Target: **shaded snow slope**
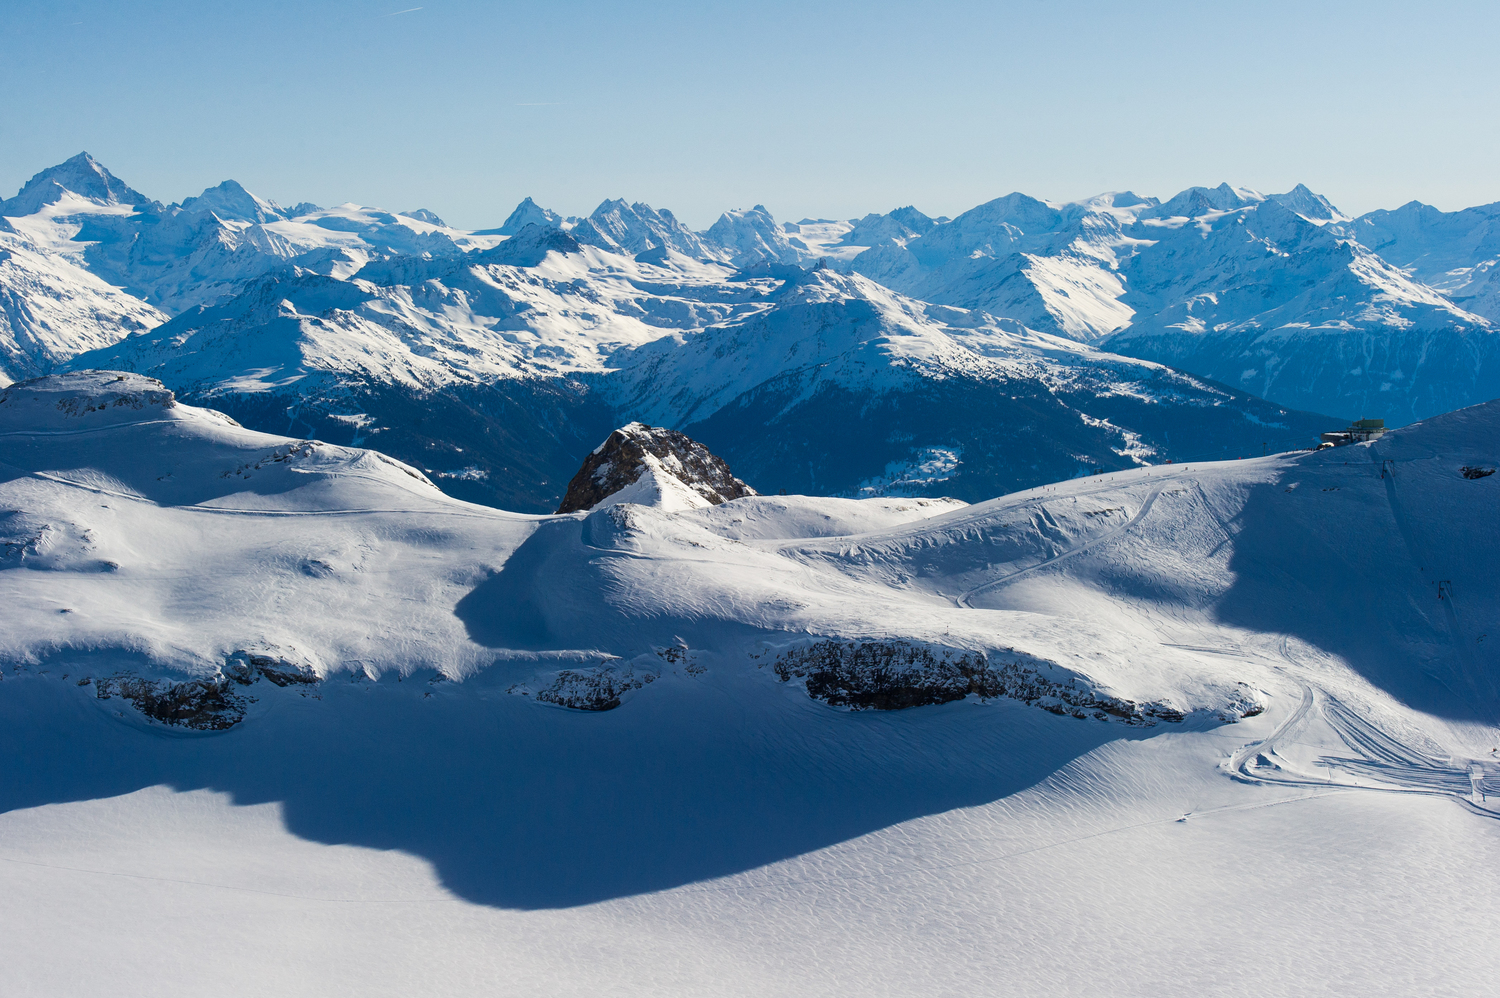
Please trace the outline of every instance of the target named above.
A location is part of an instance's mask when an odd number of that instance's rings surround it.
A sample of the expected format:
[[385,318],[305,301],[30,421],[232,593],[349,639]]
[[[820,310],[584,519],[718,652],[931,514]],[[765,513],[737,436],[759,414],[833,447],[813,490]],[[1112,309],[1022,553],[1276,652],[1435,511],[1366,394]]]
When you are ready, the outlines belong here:
[[[1484,634],[1496,615],[1494,477],[1465,478],[1460,467],[1495,466],[1500,407],[1482,406],[1399,430],[1376,443],[1293,457],[1150,469],[1052,486],[967,507],[932,501],[755,497],[675,513],[629,505],[560,517],[523,517],[452,501],[378,455],[246,432],[133,376],[89,374],[35,381],[3,395],[0,748],[13,763],[0,790],[0,918],[17,951],[3,972],[12,988],[59,994],[197,994],[209,974],[222,994],[363,992],[910,995],[945,981],[961,993],[1091,995],[1107,984],[1119,995],[1294,994],[1331,990],[1461,993],[1499,970],[1486,933],[1495,916],[1496,661]],[[838,709],[812,697],[862,680],[856,648],[986,653],[1012,691],[896,711]],[[214,679],[242,703],[243,719],[212,735],[149,719],[127,683]],[[88,932],[60,982],[52,934]],[[1126,700],[1158,709],[1135,724],[1107,712]],[[607,711],[570,709],[607,686],[620,704]],[[324,678],[315,684],[271,679],[299,666]],[[188,969],[172,955],[202,943]]]

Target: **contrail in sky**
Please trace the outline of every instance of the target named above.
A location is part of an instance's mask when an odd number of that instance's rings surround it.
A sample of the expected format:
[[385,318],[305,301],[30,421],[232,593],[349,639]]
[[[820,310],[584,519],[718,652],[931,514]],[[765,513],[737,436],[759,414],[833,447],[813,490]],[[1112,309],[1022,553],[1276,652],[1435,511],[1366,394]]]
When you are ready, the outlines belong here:
[[423,7],[417,7],[415,8],[411,8],[391,13],[384,16],[394,16],[423,9]]

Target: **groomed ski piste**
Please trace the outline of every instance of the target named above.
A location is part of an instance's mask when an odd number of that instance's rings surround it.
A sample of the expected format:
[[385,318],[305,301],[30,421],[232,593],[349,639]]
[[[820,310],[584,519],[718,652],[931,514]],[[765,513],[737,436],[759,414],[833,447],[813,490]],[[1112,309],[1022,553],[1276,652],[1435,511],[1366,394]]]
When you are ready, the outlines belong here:
[[1156,466],[984,501],[753,496],[690,510],[620,502],[560,517],[512,514],[447,498],[417,471],[369,451],[253,433],[136,375],[82,371],[0,390],[0,980],[13,995],[1133,995],[1482,994],[1496,984],[1500,830],[1497,505],[1500,402],[1431,418],[1366,444],[1231,462]]

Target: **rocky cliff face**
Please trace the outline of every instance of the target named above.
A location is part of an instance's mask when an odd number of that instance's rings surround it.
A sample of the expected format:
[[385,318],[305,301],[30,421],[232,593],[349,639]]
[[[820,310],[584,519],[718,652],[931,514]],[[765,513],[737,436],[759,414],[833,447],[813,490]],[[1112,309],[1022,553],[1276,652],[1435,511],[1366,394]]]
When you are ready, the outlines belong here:
[[692,438],[673,430],[632,422],[614,432],[586,458],[578,473],[574,476],[558,510],[559,514],[591,509],[612,502],[637,502],[673,508],[689,508],[713,505],[758,493],[733,475],[727,463]]

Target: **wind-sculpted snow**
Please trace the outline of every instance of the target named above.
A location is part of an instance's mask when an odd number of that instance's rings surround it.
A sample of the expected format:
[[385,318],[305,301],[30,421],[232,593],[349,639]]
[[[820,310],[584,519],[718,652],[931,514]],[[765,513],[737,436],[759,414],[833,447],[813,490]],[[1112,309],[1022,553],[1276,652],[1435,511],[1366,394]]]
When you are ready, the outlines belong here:
[[[1389,528],[1414,560],[1433,543],[1404,507],[1480,503],[1491,481],[1464,477],[1459,469],[1494,461],[1491,410],[1470,410],[1372,445],[1216,467],[1207,481],[1189,467],[1160,468],[1041,490],[851,537],[742,530],[739,521],[780,508],[784,524],[808,518],[793,499],[753,498],[702,510],[625,503],[588,514],[539,519],[455,504],[417,472],[375,454],[251,433],[214,414],[179,405],[159,384],[128,374],[82,373],[18,384],[0,393],[0,421],[10,465],[23,473],[9,482],[19,564],[48,555],[61,595],[79,578],[79,599],[121,600],[159,609],[139,620],[96,611],[39,617],[14,629],[5,654],[22,661],[48,658],[47,642],[72,631],[67,648],[121,646],[198,677],[217,675],[229,650],[266,648],[323,676],[356,666],[373,675],[410,672],[412,655],[458,680],[497,660],[513,673],[544,656],[627,663],[680,642],[724,668],[778,646],[777,634],[811,633],[847,637],[900,637],[1028,660],[1048,682],[1114,691],[1136,702],[1159,701],[1181,712],[1222,709],[1227,700],[1170,653],[1143,651],[1138,632],[1148,618],[1106,631],[1077,618],[1055,631],[1020,608],[1046,577],[1131,600],[1158,599],[1234,616],[1245,593],[1279,572],[1232,570],[1235,560],[1307,555],[1309,542],[1225,545],[1238,530],[1262,530],[1265,516],[1293,519],[1277,531],[1324,530],[1335,521],[1368,540]],[[1430,624],[1392,620],[1388,609],[1356,611],[1363,627],[1334,629],[1372,638],[1348,650],[1357,667],[1384,688],[1398,682],[1401,641],[1417,639]],[[424,609],[389,610],[380,630],[403,635],[393,648],[340,629],[346,602],[371,599],[367,584],[394,596],[409,585],[424,593]],[[254,608],[233,595],[245,582],[211,582],[211,564],[253,563],[281,593],[275,607],[307,606],[278,621],[272,606]],[[1449,543],[1420,570],[1463,592],[1483,573],[1487,547]],[[1483,695],[1490,682],[1463,653],[1428,666]],[[1439,491],[1398,497],[1393,521],[1373,508],[1413,473]],[[173,618],[189,594],[206,608],[191,638]],[[1460,710],[1435,686],[1422,694],[1429,710]],[[206,530],[221,536],[211,557],[193,539]],[[56,561],[60,543],[96,560]],[[366,574],[399,561],[412,577]],[[18,536],[40,518],[49,525],[30,541]],[[921,518],[927,507],[876,502]],[[664,557],[675,567],[665,575],[643,568]],[[1294,634],[1315,616],[1278,622]],[[165,529],[175,540],[157,549],[149,539]],[[268,546],[258,522],[279,523]],[[1355,511],[1335,492],[1363,494]],[[150,580],[179,578],[164,591]],[[460,563],[442,563],[454,544]],[[1093,662],[1089,643],[1108,654]]]
[[[874,635],[898,625],[918,640],[932,640],[941,611],[920,591],[907,596],[889,586],[882,566],[870,584],[841,581],[864,557],[828,560],[828,542],[758,541],[720,517],[699,518],[658,498],[656,507],[627,502],[580,515],[539,519],[466,506],[445,498],[419,472],[372,453],[252,433],[215,414],[181,405],[160,384],[130,374],[88,372],[23,382],[0,393],[0,428],[7,440],[7,462],[21,474],[6,484],[17,567],[46,567],[17,597],[37,596],[0,653],[20,662],[128,650],[194,681],[218,681],[231,652],[270,655],[321,676],[349,670],[405,675],[420,661],[459,681],[491,666],[526,682],[544,660],[642,667],[641,656],[681,644],[700,655],[705,667],[739,668],[796,632]],[[1033,658],[1027,668],[1088,689],[1088,675]],[[975,621],[958,635],[958,646],[993,647],[997,635]],[[378,628],[350,630],[344,623],[371,619],[354,605],[385,599]],[[663,558],[675,567],[653,583],[636,571]],[[42,609],[66,594],[81,605],[64,614]],[[895,519],[927,512],[921,503],[894,506]],[[268,586],[279,595],[268,603],[240,596]],[[972,582],[962,557],[942,569]],[[33,538],[21,537],[38,519],[48,524]],[[807,578],[807,565],[828,566]],[[78,555],[58,560],[69,545]]]
[[522,516],[454,501],[379,454],[250,432],[133,374],[76,373],[0,392],[0,605],[0,752],[10,763],[0,797],[0,926],[15,945],[4,974],[23,989],[55,994],[55,934],[88,933],[67,964],[80,993],[265,994],[404,991],[759,995],[919,994],[946,980],[962,993],[1045,994],[1212,995],[1230,978],[1269,996],[1333,990],[1463,993],[1498,970],[1492,946],[1497,661],[1486,633],[1496,615],[1494,477],[1466,478],[1463,468],[1496,467],[1500,406],[1479,406],[1333,451],[1137,470],[1055,484],[973,505],[930,499],[757,496],[679,512],[630,503],[566,516]]

